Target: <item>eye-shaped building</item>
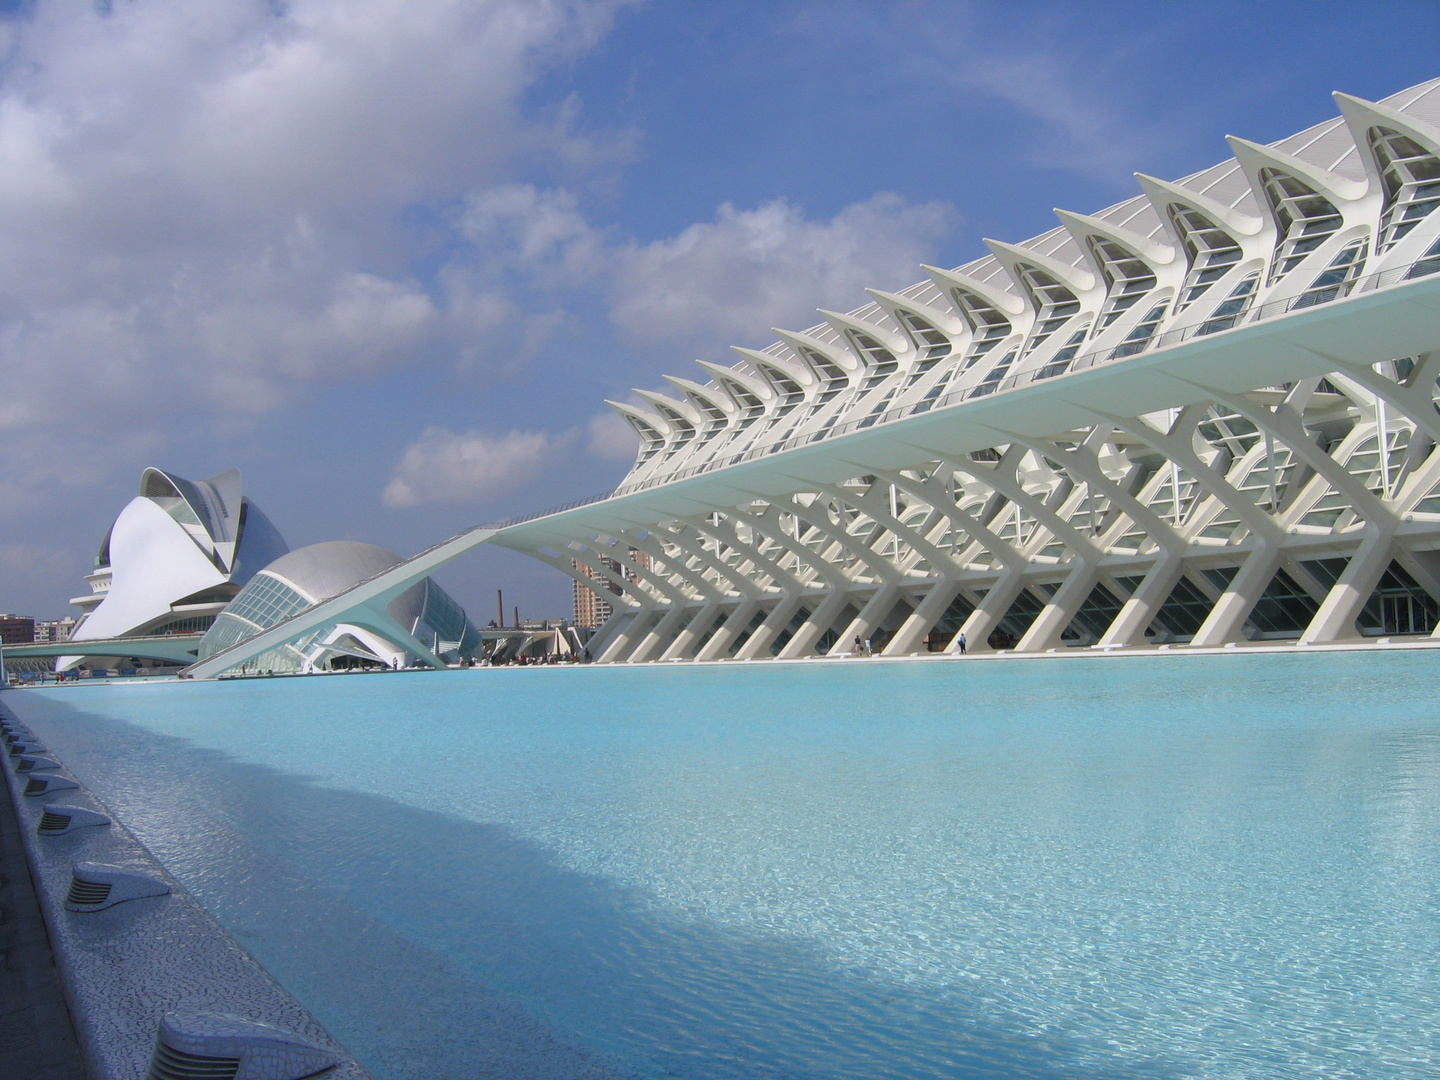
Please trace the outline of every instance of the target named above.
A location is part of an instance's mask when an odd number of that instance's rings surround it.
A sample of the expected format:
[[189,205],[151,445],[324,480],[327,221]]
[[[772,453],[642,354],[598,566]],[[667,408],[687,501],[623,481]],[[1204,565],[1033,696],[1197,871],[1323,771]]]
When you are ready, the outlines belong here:
[[[427,577],[394,597],[378,603],[353,606],[340,621],[328,622],[264,651],[244,665],[251,670],[295,672],[378,665],[389,667],[407,666],[417,659],[434,667],[478,653],[481,636],[469,621],[464,610]],[[199,646],[198,655],[202,660],[231,648],[402,562],[399,556],[377,546],[349,541],[320,543],[288,553],[258,572],[218,615]]]

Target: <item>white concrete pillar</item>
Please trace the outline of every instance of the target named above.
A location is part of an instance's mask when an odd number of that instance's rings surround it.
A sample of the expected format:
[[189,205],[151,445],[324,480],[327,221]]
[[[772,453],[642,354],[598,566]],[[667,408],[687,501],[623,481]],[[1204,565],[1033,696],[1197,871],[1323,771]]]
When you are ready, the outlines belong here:
[[794,659],[814,654],[816,644],[839,616],[848,601],[849,593],[845,588],[832,587],[820,596],[820,600],[811,615],[784,647],[779,655],[781,659]]
[[1076,564],[1058,590],[1040,612],[1017,644],[1015,651],[1032,653],[1043,652],[1060,644],[1060,636],[1089,596],[1098,579],[1098,568],[1092,560],[1081,559]]
[[683,605],[672,603],[654,626],[638,643],[626,659],[626,663],[640,663],[647,660],[660,649],[661,644],[669,642],[686,610]]
[[729,615],[722,626],[714,633],[696,655],[697,660],[705,661],[720,659],[727,653],[731,644],[750,622],[760,605],[758,599],[746,598]]
[[1006,569],[981,599],[980,603],[966,620],[947,648],[947,652],[957,651],[958,637],[963,633],[967,638],[967,652],[989,652],[988,636],[1007,612],[1024,587],[1023,571],[1017,569]]
[[719,612],[721,605],[719,597],[711,597],[700,609],[695,616],[674,638],[659,658],[662,661],[686,657],[699,637],[711,626]]
[[1394,543],[1392,530],[1368,525],[1359,548],[1329,591],[1313,618],[1300,637],[1299,643],[1306,645],[1353,639],[1360,636],[1354,625],[1356,618],[1377,587],[1393,556]]
[[801,606],[802,598],[794,594],[786,594],[779,601],[764,621],[737,651],[736,658],[742,660],[768,655],[769,646],[776,636],[787,626]]
[[1097,642],[1097,647],[1131,646],[1144,644],[1144,634],[1184,573],[1184,560],[1178,551],[1162,548],[1160,554],[1130,598],[1126,600],[1116,618]]
[[847,651],[853,648],[853,640],[857,637],[864,641],[869,639],[873,631],[885,618],[893,607],[899,595],[899,588],[893,583],[882,583],[838,639],[843,651]]
[[1239,640],[1242,635],[1244,622],[1279,568],[1282,553],[1276,546],[1262,541],[1253,549],[1215,605],[1191,642],[1191,647],[1215,647]]
[[917,652],[925,636],[943,615],[959,592],[959,581],[951,574],[942,574],[884,649],[884,656],[908,655]]
[[598,663],[616,663],[624,659],[633,645],[637,636],[646,628],[657,603],[652,599],[640,604],[634,611],[634,617],[620,629],[617,621],[617,631],[613,639],[609,641],[603,653],[597,656],[593,651],[592,656]]

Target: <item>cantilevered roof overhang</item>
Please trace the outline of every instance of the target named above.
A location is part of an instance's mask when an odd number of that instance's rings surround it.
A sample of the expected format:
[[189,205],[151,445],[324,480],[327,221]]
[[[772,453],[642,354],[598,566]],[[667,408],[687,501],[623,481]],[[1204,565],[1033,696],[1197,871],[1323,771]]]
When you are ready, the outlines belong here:
[[1011,436],[1044,437],[1093,424],[1110,416],[1132,417],[1212,399],[1215,391],[1239,393],[1351,367],[1370,368],[1378,358],[1405,356],[1434,349],[1440,341],[1440,274],[1383,287],[1095,366],[767,455],[737,464],[498,529],[488,542],[523,551],[562,545],[578,532],[611,533],[702,513],[720,507],[840,482],[872,470],[911,467],[939,453],[964,454],[1008,441]]
[[1116,360],[768,454],[722,468],[508,524],[471,528],[229,649],[193,664],[187,671],[194,677],[212,677],[328,623],[363,620],[367,606],[381,607],[410,586],[466,552],[487,542],[531,554],[548,547],[561,552],[576,535],[616,534],[759,499],[779,498],[870,472],[914,467],[940,454],[961,455],[1022,437],[1045,438],[1114,417],[1134,417],[1213,399],[1216,392],[1236,394],[1350,368],[1369,369],[1379,357],[1398,357],[1431,350],[1440,338],[1440,273],[1378,288]]

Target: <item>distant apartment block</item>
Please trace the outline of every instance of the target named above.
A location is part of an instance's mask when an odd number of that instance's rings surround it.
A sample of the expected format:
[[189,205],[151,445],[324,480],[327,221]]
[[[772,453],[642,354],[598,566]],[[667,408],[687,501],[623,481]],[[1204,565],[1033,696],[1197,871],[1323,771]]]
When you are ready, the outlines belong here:
[[10,645],[29,644],[35,640],[36,622],[32,617],[9,614],[0,614],[0,644]]
[[68,641],[78,621],[73,617],[67,616],[58,620],[43,620],[35,622],[33,641],[38,642],[61,642]]
[[[573,582],[574,626],[581,628],[594,628],[604,625],[614,612],[613,602],[608,597],[622,595],[622,585],[600,571],[572,559],[572,567],[595,585],[583,584],[578,579]],[[616,578],[633,583],[640,579],[640,574],[650,570],[650,555],[632,548],[628,552],[624,563],[617,559],[603,556],[599,561],[602,567]]]

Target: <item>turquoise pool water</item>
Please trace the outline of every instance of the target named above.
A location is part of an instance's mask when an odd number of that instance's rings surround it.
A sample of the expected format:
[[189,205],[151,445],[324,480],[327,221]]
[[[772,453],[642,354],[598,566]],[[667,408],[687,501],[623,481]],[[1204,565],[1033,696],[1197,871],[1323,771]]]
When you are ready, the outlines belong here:
[[455,1077],[917,1078],[922,1077],[1090,1078],[1425,1077],[1440,1071],[1440,656],[1350,654],[895,664],[870,662],[645,669],[511,670],[239,682],[81,686],[3,695],[240,941],[381,1079]]

